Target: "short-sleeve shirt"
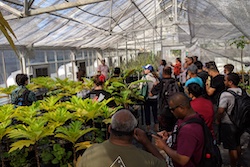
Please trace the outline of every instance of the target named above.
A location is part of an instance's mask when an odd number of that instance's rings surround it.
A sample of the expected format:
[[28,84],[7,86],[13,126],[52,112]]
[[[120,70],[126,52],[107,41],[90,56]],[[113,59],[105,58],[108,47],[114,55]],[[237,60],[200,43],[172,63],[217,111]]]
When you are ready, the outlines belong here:
[[106,80],[107,80],[108,76],[109,68],[107,65],[100,64],[97,69],[97,71],[98,71],[102,72],[100,73],[104,75]]
[[211,79],[211,82],[210,87],[215,89],[215,91],[211,97],[212,103],[217,105],[219,100],[220,94],[223,93],[221,92],[225,90],[224,79],[224,75],[218,74],[220,75],[218,75]]
[[174,75],[176,76],[180,75],[181,69],[181,63],[179,62],[175,64],[174,67]]
[[[190,161],[184,166],[187,167],[194,167],[200,162],[204,145],[204,135],[202,126],[196,123],[189,123],[191,124],[187,124],[180,129],[177,136],[177,140],[176,145],[172,148],[176,150],[178,154],[190,157]],[[193,115],[195,116],[190,116],[186,118],[183,120],[178,120],[177,125],[179,126],[178,127],[184,122],[194,117],[200,119],[199,115],[197,114]],[[181,165],[180,165],[175,162],[174,161],[174,166],[177,167],[181,167]]]
[[[226,109],[226,110],[223,114],[222,118],[221,119],[221,123],[232,124],[233,124],[228,115],[228,114],[230,115],[233,109],[235,101],[234,95],[233,95],[229,92],[226,91],[222,93],[219,100],[219,106],[217,107],[222,108]],[[234,91],[236,94],[241,95],[242,95],[242,91],[241,88],[229,88],[228,90]]]
[[204,71],[202,71],[198,73],[197,76],[201,78],[204,84],[204,86],[208,77],[208,72]]
[[84,153],[80,161],[80,165],[77,167],[166,167],[166,164],[164,160],[161,160],[155,157],[151,154],[143,150],[139,149],[132,145],[130,146],[125,146],[115,145],[108,140],[100,144],[96,144],[87,149]]
[[212,102],[210,100],[206,99],[203,97],[199,97],[197,98],[196,98],[190,102],[191,106],[193,109],[195,111],[202,116],[206,124],[210,130],[213,135],[214,135],[214,132],[212,122],[213,124],[214,111]]
[[161,65],[158,67],[159,77],[161,79],[162,79],[162,75],[164,67],[165,66]]
[[[142,80],[149,80],[149,82],[147,82],[148,86],[148,93],[150,93],[155,83],[159,81],[157,78],[156,79],[152,73],[149,73],[143,77],[142,76]],[[148,99],[157,99],[158,95],[153,95],[155,96],[148,96]]]
[[190,84],[192,83],[196,83],[200,85],[201,88],[204,88],[204,85],[202,79],[199,77],[195,77],[188,79],[185,84],[185,88],[186,87]]

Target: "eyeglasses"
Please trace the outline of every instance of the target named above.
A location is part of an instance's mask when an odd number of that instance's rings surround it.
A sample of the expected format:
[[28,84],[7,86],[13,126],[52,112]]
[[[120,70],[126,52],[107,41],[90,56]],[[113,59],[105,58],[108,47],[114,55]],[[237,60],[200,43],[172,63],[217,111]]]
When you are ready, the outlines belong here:
[[181,106],[182,105],[178,105],[174,107],[170,107],[168,108],[172,111],[176,111],[174,110]]

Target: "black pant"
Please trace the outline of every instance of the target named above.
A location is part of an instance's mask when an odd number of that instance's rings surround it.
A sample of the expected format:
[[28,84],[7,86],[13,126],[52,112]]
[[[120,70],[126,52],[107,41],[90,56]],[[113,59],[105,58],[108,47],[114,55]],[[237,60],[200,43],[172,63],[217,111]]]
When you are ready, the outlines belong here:
[[[144,106],[145,110],[145,115],[146,125],[150,125],[151,123],[150,116],[150,112],[151,110],[153,114],[154,123],[156,123],[154,124],[158,123],[157,114],[158,114],[157,103],[158,105],[157,99],[147,99],[145,102]],[[152,110],[150,109],[152,108]]]

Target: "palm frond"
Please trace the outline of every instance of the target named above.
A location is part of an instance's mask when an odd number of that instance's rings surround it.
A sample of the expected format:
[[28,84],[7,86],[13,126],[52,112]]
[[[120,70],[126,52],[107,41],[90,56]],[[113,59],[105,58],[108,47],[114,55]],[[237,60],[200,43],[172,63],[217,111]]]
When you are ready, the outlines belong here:
[[1,12],[0,13],[0,30],[1,30],[8,41],[11,47],[12,47],[16,54],[18,56],[16,47],[11,37],[8,32],[10,32],[16,39],[16,37],[13,31],[6,20],[4,18]]

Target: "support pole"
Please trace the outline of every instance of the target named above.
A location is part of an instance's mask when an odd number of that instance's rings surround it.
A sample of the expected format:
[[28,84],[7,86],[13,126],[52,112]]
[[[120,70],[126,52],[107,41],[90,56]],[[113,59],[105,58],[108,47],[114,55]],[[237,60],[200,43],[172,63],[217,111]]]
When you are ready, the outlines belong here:
[[112,28],[112,10],[113,0],[110,0],[110,17],[109,22],[110,26],[109,29],[109,33],[111,36]]
[[29,4],[28,0],[24,0],[24,10],[23,8],[24,11],[23,12],[25,16],[28,15],[29,8]]
[[119,68],[120,66],[120,58],[118,50],[118,42],[117,40],[116,53],[118,59],[118,63],[117,61]]
[[[128,56],[127,43],[127,38],[126,39],[126,67],[128,67]],[[127,34],[125,35],[127,36]]]
[[2,52],[2,57],[3,69],[4,79],[6,87],[8,86],[7,83],[6,69],[4,55],[2,50],[1,54]]

